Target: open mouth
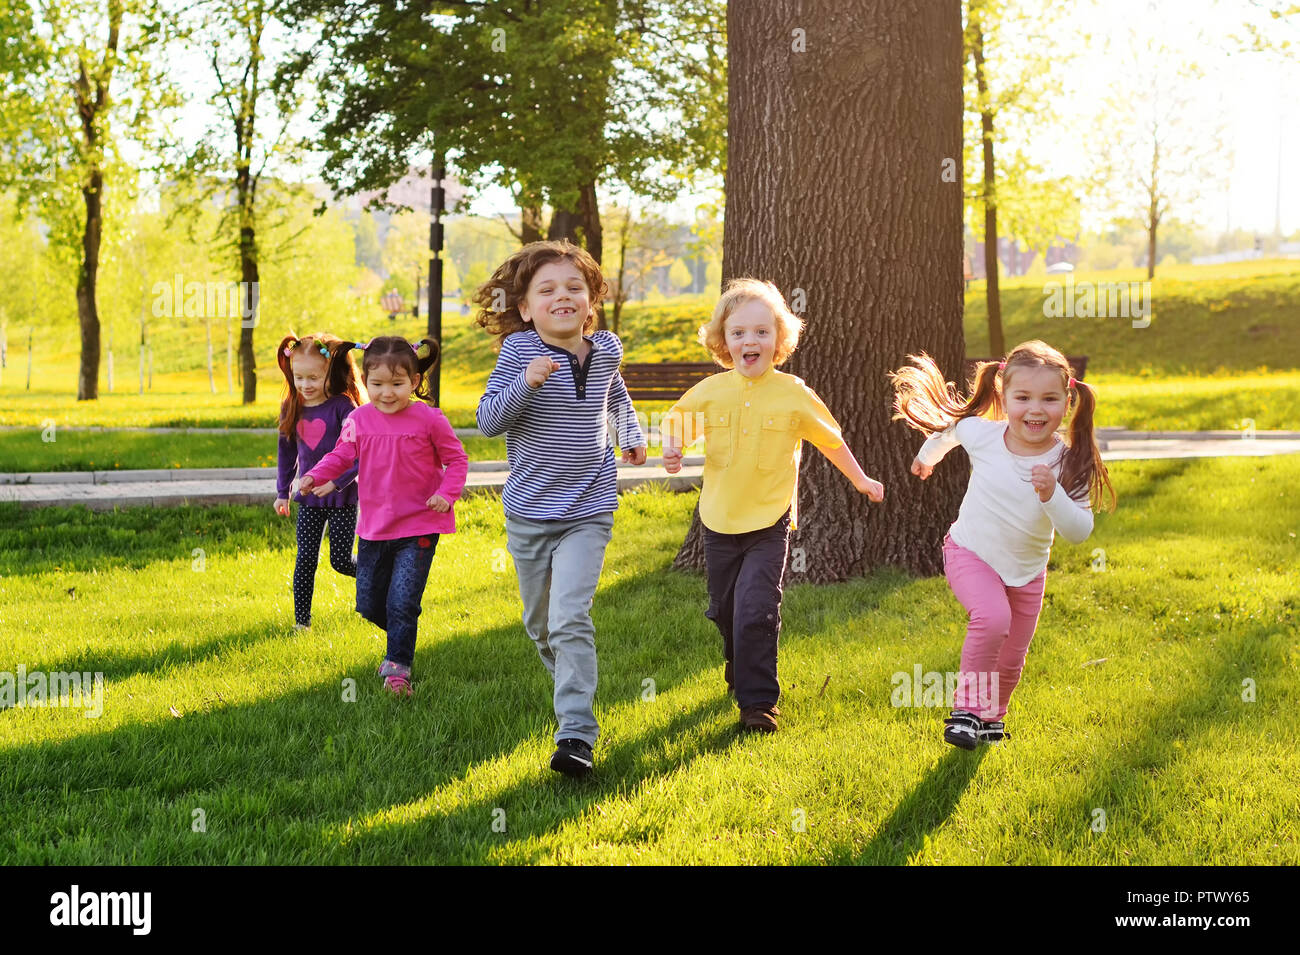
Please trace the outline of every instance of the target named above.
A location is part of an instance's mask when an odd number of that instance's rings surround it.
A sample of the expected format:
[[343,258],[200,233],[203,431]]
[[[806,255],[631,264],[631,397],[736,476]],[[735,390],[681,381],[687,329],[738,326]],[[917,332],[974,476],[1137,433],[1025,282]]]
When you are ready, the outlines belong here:
[[742,360],[747,365],[752,365],[760,359],[761,353],[757,350],[749,350],[742,352]]
[[576,309],[569,307],[558,307],[552,309],[551,312],[552,316],[561,318],[565,317],[569,317],[576,314]]
[[1048,422],[1044,421],[1034,421],[1024,420],[1023,423],[1026,430],[1033,434],[1041,434],[1046,430]]

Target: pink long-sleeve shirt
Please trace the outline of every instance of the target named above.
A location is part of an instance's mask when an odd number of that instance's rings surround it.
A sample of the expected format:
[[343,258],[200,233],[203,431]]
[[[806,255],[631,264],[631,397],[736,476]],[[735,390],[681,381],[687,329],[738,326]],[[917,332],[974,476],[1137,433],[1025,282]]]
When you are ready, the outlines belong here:
[[408,407],[394,414],[386,414],[369,404],[357,408],[344,420],[336,447],[308,473],[317,485],[331,480],[359,461],[357,482],[360,506],[357,535],[368,540],[388,540],[425,534],[442,534],[455,532],[454,508],[438,513],[427,506],[428,499],[436,493],[454,505],[463,492],[468,471],[468,456],[442,411],[414,400]]

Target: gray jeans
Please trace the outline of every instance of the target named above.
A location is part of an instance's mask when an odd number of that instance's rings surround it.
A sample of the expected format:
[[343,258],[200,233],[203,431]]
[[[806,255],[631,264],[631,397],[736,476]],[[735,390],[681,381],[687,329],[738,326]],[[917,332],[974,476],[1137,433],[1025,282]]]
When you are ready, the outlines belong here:
[[577,738],[594,745],[600,732],[592,708],[597,682],[595,631],[589,613],[603,563],[605,550],[612,536],[613,513],[570,520],[538,521],[506,516],[507,545],[515,564],[523,607],[523,623],[554,683],[554,708],[559,727],[554,739]]

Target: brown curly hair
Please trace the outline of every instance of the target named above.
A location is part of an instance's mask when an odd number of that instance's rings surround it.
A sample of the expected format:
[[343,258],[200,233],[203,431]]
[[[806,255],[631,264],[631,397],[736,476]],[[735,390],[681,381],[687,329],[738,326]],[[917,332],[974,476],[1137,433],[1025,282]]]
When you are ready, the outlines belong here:
[[497,338],[495,345],[499,349],[506,336],[532,327],[521,316],[518,305],[525,300],[533,277],[545,265],[566,260],[572,262],[583,276],[589,292],[590,302],[589,314],[583,328],[583,334],[589,334],[596,325],[598,308],[609,289],[598,264],[587,251],[565,240],[532,242],[522,247],[497,268],[489,280],[475,292],[473,303],[478,308],[473,321]]

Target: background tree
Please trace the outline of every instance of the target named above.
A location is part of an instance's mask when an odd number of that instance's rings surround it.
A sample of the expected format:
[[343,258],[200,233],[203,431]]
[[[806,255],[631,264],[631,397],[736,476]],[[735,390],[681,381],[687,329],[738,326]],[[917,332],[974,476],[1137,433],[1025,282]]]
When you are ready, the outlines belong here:
[[[324,91],[321,113],[325,179],[342,194],[385,189],[414,167],[427,166],[435,149],[472,189],[494,184],[510,190],[521,211],[518,241],[565,237],[585,246],[599,262],[603,257],[604,237],[598,189],[601,183],[630,185],[638,195],[670,200],[685,177],[697,170],[720,170],[723,142],[722,0],[577,0],[564,4],[487,4],[433,3],[427,11],[401,8],[376,0],[298,0],[295,15],[325,23],[325,39],[337,68]],[[549,223],[543,224],[543,206],[553,208]]]
[[[1071,182],[1047,180],[1021,148],[1012,148],[1018,134],[1025,139],[1050,115],[1055,97],[1061,93],[1061,75],[1072,57],[1069,47],[1046,36],[1041,7],[1033,10],[1017,0],[968,0],[964,40],[967,66],[966,97],[968,117],[979,124],[966,141],[980,146],[967,154],[968,179],[977,187],[970,193],[971,220],[976,237],[983,239],[990,356],[1003,356],[1006,351],[1001,319],[999,284],[999,214],[1016,239],[1031,242],[1031,248],[1044,248],[1059,236],[1074,236],[1078,226],[1079,204]],[[1001,163],[995,162],[995,152],[1003,155]]]
[[[201,51],[212,71],[214,86],[209,103],[215,112],[207,134],[185,159],[177,174],[205,188],[203,195],[221,198],[228,214],[222,225],[235,256],[242,299],[239,356],[244,404],[255,403],[257,383],[254,336],[261,312],[261,272],[267,250],[292,255],[291,241],[307,227],[268,240],[267,225],[284,222],[283,212],[295,189],[274,184],[266,179],[298,166],[307,149],[307,141],[291,132],[301,117],[304,89],[314,81],[318,52],[308,31],[292,27],[285,21],[286,0],[206,0],[191,6],[186,24],[193,50]],[[292,295],[297,292],[281,288],[281,294]]]
[[[926,351],[950,374],[959,375],[964,352],[962,330],[962,20],[959,0],[731,0],[727,23],[730,79],[723,278],[750,275],[773,280],[804,314],[808,328],[788,368],[822,396],[843,426],[846,440],[869,472],[887,487],[885,504],[871,507],[815,449],[805,453],[801,476],[800,525],[790,563],[791,577],[819,582],[839,580],[888,564],[931,575],[941,569],[940,540],[955,515],[966,476],[956,461],[923,484],[907,474],[920,440],[891,418],[892,391],[886,375],[910,353]],[[676,563],[701,565],[697,516]]]
[[61,260],[77,272],[76,297],[81,342],[77,392],[79,400],[96,400],[101,352],[98,289],[100,258],[106,230],[106,206],[118,201],[123,209],[135,184],[119,157],[122,140],[147,141],[158,113],[174,103],[174,93],[158,75],[148,56],[163,33],[162,15],[153,0],[47,0],[41,3],[0,4],[0,147],[0,189],[14,188],[21,210],[34,211],[50,231],[51,242]]
[[1095,133],[1088,140],[1094,144],[1094,181],[1116,216],[1140,215],[1147,235],[1147,278],[1154,278],[1157,261],[1159,228],[1172,209],[1189,221],[1200,218],[1199,197],[1225,181],[1222,109],[1200,82],[1203,74],[1198,65],[1150,36],[1129,36],[1125,66],[1109,95],[1103,99]]

